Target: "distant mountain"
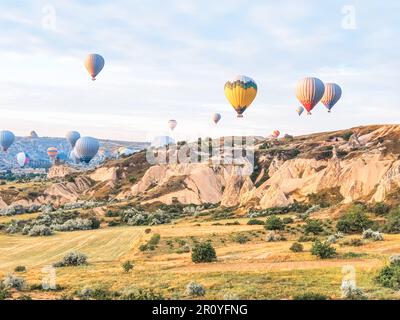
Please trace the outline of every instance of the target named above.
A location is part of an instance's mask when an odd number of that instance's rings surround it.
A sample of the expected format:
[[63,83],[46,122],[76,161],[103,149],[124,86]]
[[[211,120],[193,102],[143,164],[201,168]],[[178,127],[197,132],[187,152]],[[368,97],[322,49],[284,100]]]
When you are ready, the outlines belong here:
[[[49,159],[47,153],[47,149],[50,147],[56,147],[60,153],[63,153],[68,156],[71,150],[70,146],[65,138],[51,137],[38,137],[34,130],[29,137],[17,137],[14,143],[7,152],[0,152],[0,170],[6,170],[16,168],[18,167],[16,160],[16,155],[20,152],[24,152],[28,154],[32,164],[45,167],[49,165]],[[97,156],[93,159],[93,163],[99,163],[108,158],[111,158],[116,155],[117,148],[124,147],[137,151],[141,150],[147,147],[149,144],[145,142],[134,142],[107,140],[100,140],[100,148]]]

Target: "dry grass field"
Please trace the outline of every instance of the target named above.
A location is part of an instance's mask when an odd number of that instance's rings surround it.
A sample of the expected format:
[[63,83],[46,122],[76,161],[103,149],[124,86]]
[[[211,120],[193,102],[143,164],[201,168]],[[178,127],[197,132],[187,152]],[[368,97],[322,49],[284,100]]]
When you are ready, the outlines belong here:
[[[241,225],[225,225],[226,221],[219,221],[219,226],[212,222],[186,219],[169,225],[152,226],[150,234],[145,232],[148,227],[107,227],[96,230],[59,233],[49,237],[32,237],[0,234],[0,277],[13,273],[23,277],[29,285],[41,284],[42,268],[60,260],[64,254],[70,251],[78,251],[87,255],[89,264],[85,266],[57,268],[57,283],[62,289],[54,293],[28,289],[24,294],[29,294],[32,298],[45,299],[52,299],[67,295],[73,295],[85,288],[98,288],[122,292],[134,288],[152,289],[169,299],[186,299],[185,286],[191,281],[195,281],[205,286],[207,299],[222,299],[228,295],[244,299],[290,299],[299,294],[306,292],[320,293],[338,300],[341,296],[342,267],[351,265],[355,268],[358,287],[363,288],[370,299],[400,299],[400,293],[380,287],[374,280],[377,270],[387,263],[388,257],[392,254],[400,252],[400,235],[386,235],[385,241],[368,243],[359,247],[341,246],[335,245],[339,254],[335,259],[320,260],[310,254],[311,243],[304,243],[304,252],[294,253],[288,250],[296,238],[288,234],[286,241],[272,242],[265,242],[266,232],[262,225],[249,226],[246,219],[237,219]],[[184,243],[191,245],[194,240],[208,240],[212,241],[217,253],[218,261],[211,263],[194,264],[189,253],[180,253],[179,248]],[[154,251],[142,252],[138,247],[156,233],[160,234],[161,239]],[[123,272],[121,264],[128,259],[134,262],[134,269],[128,273]],[[241,244],[234,240],[234,234],[243,234],[247,236],[248,242]],[[12,270],[20,264],[26,267],[26,272],[16,273]],[[15,292],[14,298],[22,293]]]

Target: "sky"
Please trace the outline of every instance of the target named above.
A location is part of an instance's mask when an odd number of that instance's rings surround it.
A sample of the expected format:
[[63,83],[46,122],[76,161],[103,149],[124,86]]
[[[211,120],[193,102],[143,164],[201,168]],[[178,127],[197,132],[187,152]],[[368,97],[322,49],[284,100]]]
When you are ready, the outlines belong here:
[[[196,0],[116,0],[112,1],[90,0],[28,1],[2,0],[0,4],[0,130],[7,129],[22,137],[34,129],[40,136],[64,136],[68,130],[78,130],[82,135],[132,141],[150,141],[154,136],[168,134],[178,140],[199,137],[238,134],[267,136],[275,129],[293,135],[340,129],[369,124],[399,123],[400,115],[399,102],[400,64],[400,25],[398,21],[400,1],[394,0],[290,0],[271,1],[225,0],[212,1]],[[296,82],[307,76],[315,76],[326,82],[336,82],[343,88],[343,97],[329,115],[323,105],[318,105],[311,116],[298,116],[294,110],[299,104],[295,95]],[[259,94],[242,119],[238,119],[224,95],[224,83],[238,74],[250,76],[257,82]],[[87,53],[100,53],[107,63],[96,81],[92,82],[82,63]],[[211,114],[215,112],[221,113],[222,119],[218,126],[212,125]],[[177,119],[178,125],[174,132],[169,134],[168,119]]]

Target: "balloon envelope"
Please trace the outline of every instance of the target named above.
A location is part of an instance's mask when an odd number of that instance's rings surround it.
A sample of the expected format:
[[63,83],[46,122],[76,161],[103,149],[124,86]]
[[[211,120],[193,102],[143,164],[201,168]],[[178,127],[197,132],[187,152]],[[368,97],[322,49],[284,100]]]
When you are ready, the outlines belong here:
[[96,155],[99,149],[99,143],[97,139],[90,137],[81,137],[76,143],[74,150],[74,153],[77,158],[82,162],[89,163]]
[[77,140],[80,138],[80,133],[76,131],[70,131],[66,134],[66,138],[67,140],[70,144],[72,148],[74,148]]
[[24,152],[21,152],[16,155],[16,159],[18,164],[21,168],[27,166],[29,164],[30,160],[28,155]]
[[342,90],[340,86],[334,83],[326,83],[325,86],[325,91],[321,101],[325,106],[328,110],[329,113],[333,107],[340,99],[342,94]]
[[171,130],[174,130],[175,129],[177,125],[177,121],[173,119],[172,119],[168,121],[168,125]]
[[302,104],[310,115],[311,110],[315,107],[324,95],[325,87],[323,82],[317,78],[309,77],[305,78],[298,82],[296,89],[296,95],[298,99]]
[[96,77],[100,72],[103,68],[105,63],[104,59],[101,55],[97,54],[90,54],[86,56],[85,61],[84,63],[87,70],[92,78],[92,80],[96,80]]
[[301,115],[304,111],[304,107],[303,106],[299,106],[296,108],[296,112],[297,112],[300,117]]
[[6,130],[2,131],[0,131],[0,146],[2,147],[3,151],[7,151],[8,149],[13,143],[15,139],[15,135],[10,131]]
[[280,135],[280,131],[278,130],[274,130],[272,134],[272,135],[274,138],[278,138]]
[[216,124],[220,121],[221,117],[222,116],[218,113],[215,113],[212,115],[212,119],[215,124]]
[[240,75],[226,83],[224,89],[225,95],[228,100],[237,113],[238,117],[242,117],[244,112],[251,104],[254,100],[257,94],[257,85],[253,79],[246,76]]
[[47,153],[49,157],[49,158],[54,159],[57,157],[58,153],[58,149],[54,147],[51,147],[47,149]]

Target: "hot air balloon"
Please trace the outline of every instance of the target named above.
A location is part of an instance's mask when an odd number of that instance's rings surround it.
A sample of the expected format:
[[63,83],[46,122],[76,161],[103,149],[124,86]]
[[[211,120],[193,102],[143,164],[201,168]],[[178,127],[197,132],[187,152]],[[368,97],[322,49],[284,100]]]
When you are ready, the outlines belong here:
[[316,78],[308,77],[298,82],[296,89],[296,95],[298,99],[302,104],[309,114],[311,114],[311,111],[319,101],[320,101],[324,94],[325,88],[324,83],[320,79]]
[[49,157],[51,160],[55,160],[58,154],[58,152],[57,148],[53,147],[49,147],[47,150],[47,153]]
[[66,134],[66,138],[69,143],[70,143],[72,149],[73,147],[74,149],[77,140],[81,137],[80,136],[79,132],[75,131],[70,131]]
[[172,119],[168,121],[168,124],[169,128],[173,131],[177,125],[177,121],[173,119]]
[[280,135],[280,131],[279,130],[275,130],[272,132],[272,136],[275,138],[278,138]]
[[74,150],[74,153],[77,158],[82,162],[89,163],[96,155],[99,149],[99,143],[97,139],[90,137],[81,137],[76,143]]
[[212,115],[212,119],[215,124],[216,124],[220,121],[221,117],[222,116],[218,113],[215,113]]
[[299,106],[296,108],[296,112],[297,112],[300,117],[301,115],[304,111],[304,107],[303,106]]
[[7,130],[3,130],[5,131],[0,131],[0,146],[2,147],[3,151],[7,151],[8,149],[13,143],[15,139],[15,135],[11,132]]
[[341,87],[338,85],[334,83],[326,83],[325,86],[325,91],[321,101],[325,106],[328,110],[328,112],[331,112],[331,110],[336,103],[340,100],[342,93]]
[[100,72],[103,68],[105,63],[104,59],[101,55],[97,54],[90,54],[86,56],[85,61],[84,63],[87,70],[92,78],[93,81],[96,80],[96,77]]
[[19,166],[22,168],[28,165],[30,161],[30,159],[28,155],[24,152],[21,152],[16,155],[16,159]]
[[243,117],[243,113],[251,104],[254,100],[257,94],[257,86],[254,80],[246,76],[240,75],[232,80],[226,83],[224,89],[226,97],[233,107],[237,113],[239,117]]

